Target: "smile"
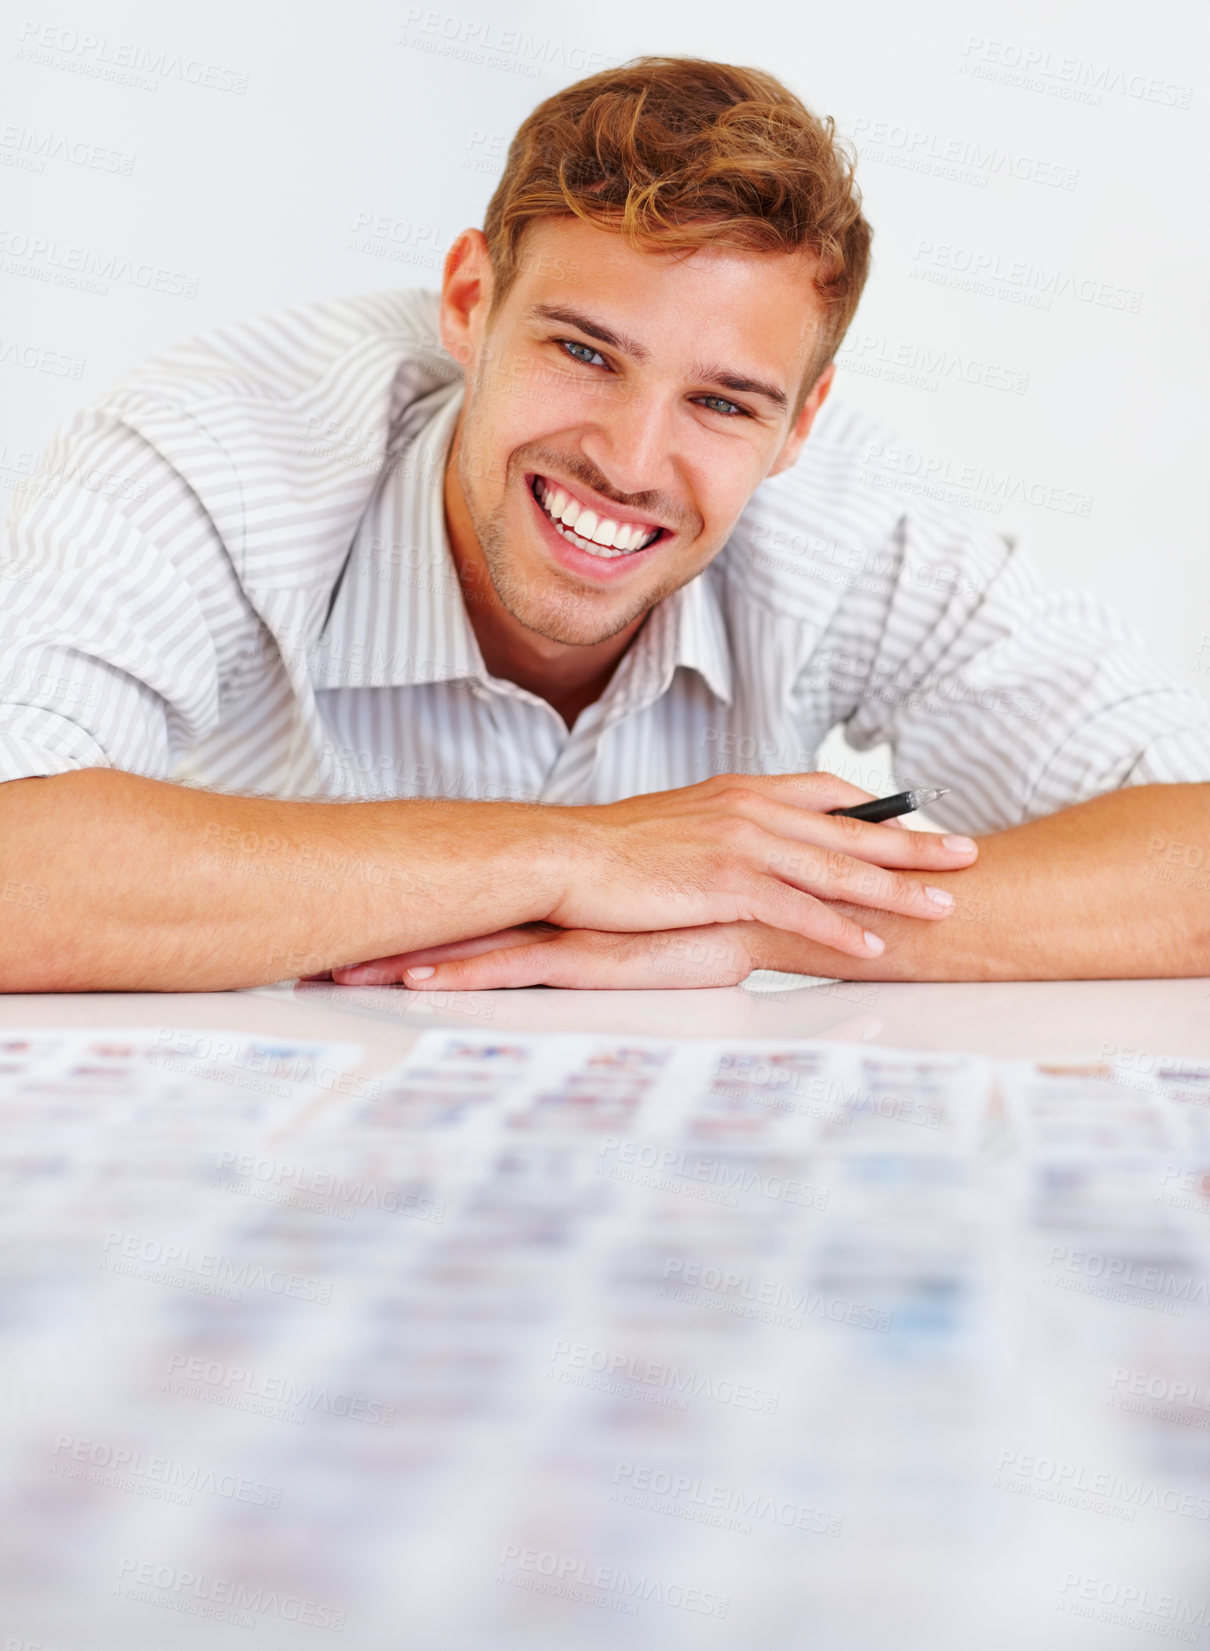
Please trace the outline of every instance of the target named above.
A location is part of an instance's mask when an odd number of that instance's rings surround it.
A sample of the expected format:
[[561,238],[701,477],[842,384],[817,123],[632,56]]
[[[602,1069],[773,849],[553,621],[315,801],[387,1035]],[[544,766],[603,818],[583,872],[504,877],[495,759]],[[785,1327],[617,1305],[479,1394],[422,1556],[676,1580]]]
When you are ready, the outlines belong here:
[[602,516],[561,487],[554,486],[536,474],[531,489],[536,500],[549,520],[562,537],[577,548],[600,558],[615,558],[633,554],[650,546],[664,531],[660,526],[638,522],[624,522]]

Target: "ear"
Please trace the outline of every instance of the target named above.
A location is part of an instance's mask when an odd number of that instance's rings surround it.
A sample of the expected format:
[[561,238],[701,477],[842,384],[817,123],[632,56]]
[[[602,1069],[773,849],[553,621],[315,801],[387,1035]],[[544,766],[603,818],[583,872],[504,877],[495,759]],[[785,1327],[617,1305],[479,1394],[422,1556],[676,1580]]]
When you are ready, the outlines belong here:
[[767,474],[772,477],[790,467],[796,462],[820,408],[827,397],[835,376],[835,366],[831,362],[818,377],[794,423],[784,445]]
[[463,367],[467,366],[476,352],[490,306],[493,288],[492,270],[485,237],[479,229],[466,229],[454,240],[444,261],[440,307],[440,335],[445,349]]

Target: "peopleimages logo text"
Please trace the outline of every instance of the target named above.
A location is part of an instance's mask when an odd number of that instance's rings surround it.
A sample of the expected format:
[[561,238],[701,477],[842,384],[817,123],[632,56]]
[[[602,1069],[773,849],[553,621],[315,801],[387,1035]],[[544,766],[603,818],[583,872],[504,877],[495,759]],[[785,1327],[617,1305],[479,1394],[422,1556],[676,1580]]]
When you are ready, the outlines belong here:
[[345,1627],[346,1610],[261,1586],[253,1587],[243,1583],[127,1556],[119,1562],[117,1587],[127,1597],[159,1605],[167,1604],[190,1615],[210,1616],[217,1607],[250,1614],[253,1627],[257,1616],[272,1616],[285,1621],[338,1631]]

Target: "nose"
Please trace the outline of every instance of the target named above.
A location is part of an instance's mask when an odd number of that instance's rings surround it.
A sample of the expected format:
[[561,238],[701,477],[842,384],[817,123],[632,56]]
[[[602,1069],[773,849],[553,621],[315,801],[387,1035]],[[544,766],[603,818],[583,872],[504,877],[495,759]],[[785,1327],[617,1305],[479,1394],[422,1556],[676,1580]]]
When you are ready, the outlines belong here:
[[608,480],[613,489],[631,498],[645,494],[675,495],[677,470],[674,400],[657,392],[636,390],[611,399],[581,438],[581,450]]

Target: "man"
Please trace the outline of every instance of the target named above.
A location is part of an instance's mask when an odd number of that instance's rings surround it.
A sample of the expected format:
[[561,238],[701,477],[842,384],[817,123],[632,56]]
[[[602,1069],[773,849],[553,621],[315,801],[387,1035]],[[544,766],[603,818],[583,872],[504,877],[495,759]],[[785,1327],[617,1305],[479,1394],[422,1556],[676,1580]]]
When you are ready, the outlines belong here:
[[[1210,848],[1210,707],[1143,655],[1136,637],[1090,595],[1045,592],[1015,550],[962,517],[886,488],[881,431],[824,403],[868,265],[869,232],[833,134],[769,75],[695,60],[644,59],[557,93],[521,126],[485,222],[450,248],[441,296],[397,291],[311,305],[205,334],[146,363],[59,431],[9,525],[0,681],[0,817],[7,877],[0,987],[15,991],[232,988],[309,974],[420,985],[703,986],[738,982],[755,966],[882,979],[1039,978],[1210,973],[1210,896],[1200,882],[1147,880],[1147,867],[1174,846]],[[950,787],[936,817],[973,839],[831,816],[869,793],[812,769],[820,739],[839,722],[858,749],[889,739],[901,780]]]

